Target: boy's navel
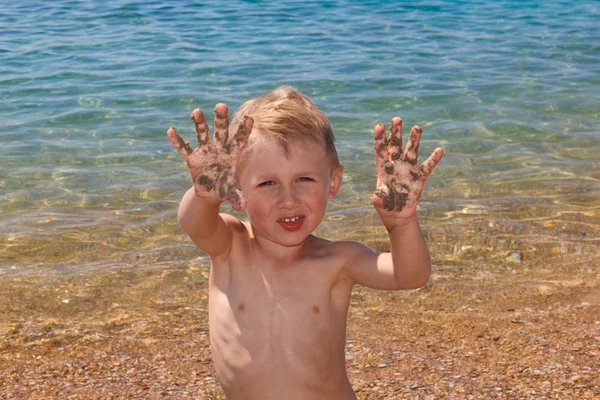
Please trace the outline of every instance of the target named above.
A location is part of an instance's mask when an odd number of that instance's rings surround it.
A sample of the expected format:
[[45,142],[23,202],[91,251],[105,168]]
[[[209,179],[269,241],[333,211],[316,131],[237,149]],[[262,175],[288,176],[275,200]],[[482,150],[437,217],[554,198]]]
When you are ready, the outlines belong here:
[[244,312],[246,308],[245,304],[244,303],[240,303],[237,308],[238,311],[240,312]]
[[319,307],[315,305],[316,306],[313,306],[312,310],[313,314],[318,315],[320,313],[320,309]]

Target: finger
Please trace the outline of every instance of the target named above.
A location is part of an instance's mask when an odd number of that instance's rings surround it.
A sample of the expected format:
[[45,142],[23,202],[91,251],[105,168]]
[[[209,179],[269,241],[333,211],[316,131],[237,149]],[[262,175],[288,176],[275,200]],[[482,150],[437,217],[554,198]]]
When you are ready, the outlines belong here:
[[388,144],[388,156],[390,161],[395,161],[401,159],[402,145],[402,120],[400,117],[396,117],[391,120],[390,137]]
[[243,211],[246,207],[247,201],[242,192],[242,191],[237,188],[230,188],[232,189],[228,192],[227,199],[231,204],[235,210],[239,211]]
[[386,137],[385,124],[380,123],[375,126],[374,131],[374,151],[378,176],[383,176],[384,174],[383,167],[384,169],[384,164],[387,160],[387,153],[388,141]]
[[215,128],[214,133],[214,137],[215,143],[218,143],[218,145],[223,146],[227,143],[229,125],[228,108],[226,104],[220,103],[215,106],[214,115],[215,115],[214,126]]
[[196,108],[192,113],[190,117],[193,121],[195,125],[197,139],[198,143],[198,147],[207,144],[210,140],[210,132],[203,110],[200,108]]
[[416,125],[412,127],[411,132],[405,151],[404,156],[404,160],[414,165],[417,163],[418,151],[419,144],[422,132],[422,128]]
[[422,172],[425,178],[429,176],[433,170],[441,160],[443,156],[444,152],[442,148],[436,148],[430,156],[419,168]]
[[383,197],[379,194],[378,193],[374,193],[371,198],[372,204],[377,208],[383,208],[385,204]]
[[253,126],[253,119],[249,117],[245,117],[243,122],[239,126],[238,130],[235,135],[231,143],[230,148],[230,153],[236,157],[246,145]]
[[168,129],[167,133],[169,140],[175,149],[184,157],[186,157],[193,151],[191,147],[189,142],[184,141],[181,137],[176,130],[174,126]]
[[376,190],[373,194],[371,200],[373,205],[378,208],[382,208],[384,207],[386,202],[385,200],[389,195],[390,194],[389,187],[385,185],[378,185],[377,189]]

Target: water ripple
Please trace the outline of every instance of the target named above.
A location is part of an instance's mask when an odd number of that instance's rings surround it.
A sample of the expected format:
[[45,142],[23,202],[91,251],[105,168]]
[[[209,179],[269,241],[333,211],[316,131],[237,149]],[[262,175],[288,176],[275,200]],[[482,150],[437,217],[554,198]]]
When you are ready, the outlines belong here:
[[[165,129],[173,124],[190,133],[188,115],[197,105],[210,109],[222,100],[235,109],[244,99],[284,83],[292,83],[313,97],[330,117],[338,139],[340,158],[346,169],[346,183],[322,228],[328,235],[356,237],[379,246],[380,226],[370,210],[369,199],[374,186],[371,134],[374,124],[401,114],[407,125],[420,124],[426,131],[421,147],[423,156],[441,143],[447,150],[442,165],[431,177],[421,205],[424,225],[433,238],[444,237],[439,229],[455,230],[450,236],[469,243],[471,230],[484,229],[490,236],[488,221],[517,221],[523,214],[547,218],[547,223],[563,223],[567,231],[576,225],[587,233],[584,249],[592,249],[599,235],[598,206],[600,173],[598,169],[600,104],[600,5],[593,1],[539,2],[504,1],[429,1],[414,3],[377,1],[203,2],[57,1],[7,2],[0,17],[0,120],[0,143],[0,264],[27,263],[34,258],[43,264],[95,263],[98,259],[130,254],[131,246],[167,248],[182,239],[173,219],[162,214],[175,209],[179,197],[189,184],[186,169],[165,138]],[[547,225],[536,223],[527,246],[554,241]],[[516,246],[498,235],[498,249]],[[436,226],[434,222],[451,220],[454,227]],[[540,249],[563,248],[558,245],[540,244]],[[358,223],[365,227],[361,232],[351,229]],[[137,204],[144,213],[130,212]]]

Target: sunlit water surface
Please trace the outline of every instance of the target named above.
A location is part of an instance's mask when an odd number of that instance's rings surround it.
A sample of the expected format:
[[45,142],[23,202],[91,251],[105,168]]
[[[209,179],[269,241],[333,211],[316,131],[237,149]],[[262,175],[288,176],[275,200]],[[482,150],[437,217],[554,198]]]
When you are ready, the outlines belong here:
[[369,202],[376,180],[371,141],[372,126],[402,115],[406,125],[421,124],[425,132],[421,147],[421,160],[440,144],[447,154],[430,178],[420,204],[420,218],[436,262],[470,257],[519,263],[542,259],[550,263],[556,253],[595,259],[599,249],[600,199],[600,3],[593,1],[539,2],[503,1],[341,2],[205,2],[120,2],[7,2],[0,16],[0,275],[57,275],[111,269],[208,265],[207,257],[192,245],[176,224],[177,204],[190,183],[183,160],[171,147],[164,132],[173,124],[190,139],[194,135],[188,116],[197,105],[210,110],[218,102],[227,102],[232,110],[248,98],[288,82],[312,96],[333,122],[341,162],[345,165],[344,185],[317,233],[332,239],[350,238],[366,242],[378,250],[386,250],[386,235]]

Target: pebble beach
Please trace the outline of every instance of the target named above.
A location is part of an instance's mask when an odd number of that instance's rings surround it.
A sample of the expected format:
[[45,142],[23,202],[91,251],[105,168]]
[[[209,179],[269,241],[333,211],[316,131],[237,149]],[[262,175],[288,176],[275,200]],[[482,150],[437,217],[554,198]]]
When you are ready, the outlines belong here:
[[355,287],[348,322],[346,360],[349,377],[359,399],[600,399],[600,98],[600,5],[594,1],[548,3],[511,1],[339,2],[137,2],[122,0],[107,2],[60,1],[5,4],[0,17],[0,247],[0,399],[224,399],[211,361],[207,322],[207,279],[211,264],[176,225],[177,205],[191,183],[184,163],[168,142],[165,131],[174,124],[185,138],[193,135],[189,115],[196,106],[209,110],[222,101],[234,111],[244,100],[283,84],[292,84],[313,98],[331,120],[345,180],[316,234],[332,240],[358,240],[378,251],[387,251],[387,235],[369,201],[377,183],[371,136],[374,125],[401,115],[407,128],[418,123],[424,130],[419,156],[422,161],[439,145],[446,155],[427,182],[417,213],[433,258],[432,277],[424,288],[402,292],[381,292]]

